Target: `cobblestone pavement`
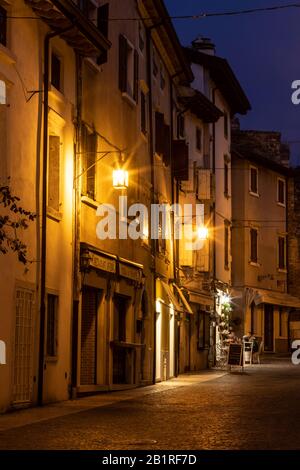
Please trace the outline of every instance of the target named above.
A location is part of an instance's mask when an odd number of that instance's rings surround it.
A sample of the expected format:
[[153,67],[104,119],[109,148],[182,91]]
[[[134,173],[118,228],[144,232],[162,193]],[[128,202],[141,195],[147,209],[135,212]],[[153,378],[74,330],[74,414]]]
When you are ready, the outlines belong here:
[[166,450],[213,449],[300,449],[300,366],[293,366],[287,359],[247,368],[245,372],[214,376],[210,380],[192,379],[186,376],[184,386],[164,387],[152,388],[150,393],[136,395],[132,392],[131,398],[62,416],[0,431],[0,449],[91,449],[95,450],[134,449],[162,449]]

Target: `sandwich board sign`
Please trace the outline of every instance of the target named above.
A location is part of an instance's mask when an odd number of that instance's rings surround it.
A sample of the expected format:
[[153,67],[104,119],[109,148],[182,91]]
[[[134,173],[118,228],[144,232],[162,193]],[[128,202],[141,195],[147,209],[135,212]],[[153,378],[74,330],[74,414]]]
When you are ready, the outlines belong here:
[[227,365],[231,367],[234,366],[243,367],[242,359],[243,353],[243,349],[241,344],[230,344],[229,346],[228,359]]

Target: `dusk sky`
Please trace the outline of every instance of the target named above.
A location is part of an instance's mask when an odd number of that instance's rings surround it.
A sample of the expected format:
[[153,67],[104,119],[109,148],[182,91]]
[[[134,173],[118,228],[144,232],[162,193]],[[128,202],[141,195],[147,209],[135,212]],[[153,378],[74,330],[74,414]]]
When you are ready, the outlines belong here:
[[[277,130],[282,132],[284,141],[300,141],[300,106],[293,105],[291,101],[291,83],[295,80],[300,80],[300,7],[287,10],[255,13],[241,16],[213,18],[208,18],[197,20],[176,20],[174,23],[182,43],[186,46],[199,35],[210,37],[216,46],[217,54],[227,59],[232,67],[252,104],[252,111],[245,117],[241,117],[241,125],[243,129]],[[167,5],[170,15],[191,14],[198,14],[204,12],[216,12],[283,5],[288,5],[291,1],[267,0],[217,0],[165,0]],[[291,145],[293,157],[293,164],[300,164],[300,143]]]

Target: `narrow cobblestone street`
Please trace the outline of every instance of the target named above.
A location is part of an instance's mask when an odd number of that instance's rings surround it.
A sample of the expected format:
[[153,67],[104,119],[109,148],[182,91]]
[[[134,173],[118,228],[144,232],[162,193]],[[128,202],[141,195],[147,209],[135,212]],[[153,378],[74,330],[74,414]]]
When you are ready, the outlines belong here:
[[[197,375],[188,375],[162,385],[89,399],[79,400],[73,403],[65,404],[60,417],[52,417],[53,409],[59,409],[46,406],[43,410],[43,417],[38,417],[39,410],[27,410],[0,417],[0,449],[7,449],[154,449],[300,449],[300,406],[299,401],[300,367],[292,366],[288,359],[275,361],[267,361],[261,366],[248,367],[244,373],[221,374],[213,372]],[[22,426],[22,412],[28,421],[37,421]]]

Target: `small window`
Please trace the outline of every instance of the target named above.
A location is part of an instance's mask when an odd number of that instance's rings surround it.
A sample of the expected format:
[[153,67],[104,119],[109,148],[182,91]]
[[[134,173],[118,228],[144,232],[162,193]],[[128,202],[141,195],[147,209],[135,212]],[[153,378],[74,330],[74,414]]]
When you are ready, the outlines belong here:
[[148,134],[147,133],[147,98],[144,92],[142,90],[141,92],[141,130],[144,135]]
[[139,58],[138,53],[128,41],[124,35],[120,35],[119,40],[119,87],[121,92],[126,94],[135,101],[138,102],[139,71]]
[[227,198],[229,195],[229,168],[228,163],[225,162],[224,165],[224,194]]
[[178,138],[184,138],[185,136],[185,119],[183,114],[179,114],[177,120],[177,126]]
[[58,327],[58,295],[48,294],[47,297],[47,324],[46,347],[46,353],[47,357],[56,357],[57,355],[58,337],[57,333]]
[[49,136],[49,146],[48,169],[48,206],[58,212],[60,208],[60,143],[60,137],[52,135],[53,136]]
[[224,112],[224,136],[227,140],[228,138],[228,137],[229,131],[228,133],[229,121],[228,114],[225,110]]
[[286,196],[285,193],[286,191],[285,180],[281,179],[278,179],[277,182],[277,202],[282,205],[285,205]]
[[198,349],[202,349],[209,348],[210,344],[210,326],[209,313],[200,310],[197,314],[198,338],[197,345]]
[[227,222],[225,222],[224,229],[224,266],[227,271],[229,268],[229,226]]
[[258,169],[254,167],[250,167],[250,193],[257,195],[258,193]]
[[[97,8],[97,27],[104,37],[108,39],[109,31],[109,4],[107,3]],[[108,55],[107,51],[103,51],[97,59],[97,65],[102,65],[107,62],[108,56]]]
[[254,263],[257,263],[258,261],[258,231],[255,229],[251,229],[250,232],[250,261]]
[[200,153],[202,150],[202,132],[201,128],[197,127],[196,128],[196,148]]
[[7,12],[1,5],[0,8],[0,44],[4,46],[8,45],[7,44]]
[[278,238],[278,268],[284,270],[286,269],[286,237],[282,236],[281,236],[279,237]]
[[53,53],[52,52],[51,65],[51,85],[57,89],[59,91],[63,90],[62,89],[62,85],[61,81],[62,69],[61,59],[57,54]]
[[6,83],[2,80],[0,80],[0,104],[1,104],[5,105],[6,103]]

